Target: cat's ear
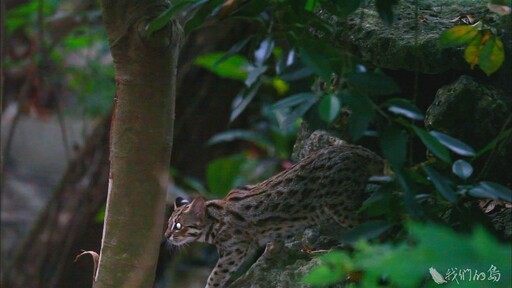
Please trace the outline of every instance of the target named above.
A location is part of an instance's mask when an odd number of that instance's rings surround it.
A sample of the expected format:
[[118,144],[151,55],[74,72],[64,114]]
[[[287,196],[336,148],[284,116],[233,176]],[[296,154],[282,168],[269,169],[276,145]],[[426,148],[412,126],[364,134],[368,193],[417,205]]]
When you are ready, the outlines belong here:
[[190,211],[192,211],[192,213],[200,219],[203,220],[205,216],[205,214],[206,206],[204,197],[196,197],[192,202],[190,206]]
[[177,197],[175,200],[174,205],[174,209],[175,209],[184,205],[189,204],[189,201],[186,200],[181,197]]

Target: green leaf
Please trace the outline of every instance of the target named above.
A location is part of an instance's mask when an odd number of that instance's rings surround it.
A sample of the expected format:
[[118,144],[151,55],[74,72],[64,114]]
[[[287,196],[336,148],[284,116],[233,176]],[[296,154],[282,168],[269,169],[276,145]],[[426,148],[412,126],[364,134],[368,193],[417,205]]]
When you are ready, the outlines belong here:
[[365,72],[367,73],[353,73],[348,76],[347,79],[348,82],[359,90],[372,95],[386,95],[395,94],[400,92],[400,88],[396,84],[391,78],[383,74],[377,73]]
[[250,88],[243,88],[235,98],[232,105],[232,112],[230,116],[230,122],[233,122],[245,109],[253,99],[257,93],[261,85],[261,82],[258,82],[258,83]]
[[417,106],[408,100],[401,98],[394,98],[385,102],[385,105],[388,106],[388,110],[393,113],[404,116],[410,119],[417,120],[423,120],[424,116],[422,112],[417,108]]
[[343,233],[342,237],[337,240],[341,241],[339,242],[352,244],[363,239],[372,239],[380,235],[391,228],[392,225],[382,220],[373,220],[359,225],[352,229],[348,231]]
[[154,32],[164,27],[170,20],[175,13],[175,12],[179,10],[186,5],[191,3],[198,2],[206,2],[206,0],[199,1],[191,0],[182,0],[176,2],[175,4],[173,0],[173,5],[171,6],[167,9],[163,13],[153,20],[147,25],[146,30],[149,37],[153,32]]
[[448,182],[444,179],[444,177],[439,174],[436,170],[431,167],[427,165],[422,165],[423,170],[424,170],[429,177],[431,182],[433,183],[435,187],[446,199],[452,203],[458,203],[458,199],[455,192],[453,190],[450,186]]
[[435,137],[428,133],[423,129],[419,127],[413,125],[409,125],[413,130],[415,133],[430,151],[439,158],[445,162],[450,163],[451,163],[451,158],[449,152],[446,147],[441,144],[438,139],[435,138]]
[[393,165],[397,167],[402,167],[406,160],[407,150],[407,134],[394,124],[390,123],[382,128],[379,134],[379,139],[381,148],[383,152],[383,156]]
[[307,11],[312,12],[314,9],[317,3],[317,0],[306,0],[306,2],[304,8]]
[[241,155],[234,155],[236,156],[231,156],[214,160],[208,164],[206,176],[209,189],[214,194],[218,196],[223,196],[227,194],[235,185],[235,181],[241,170],[242,165],[245,161],[245,157]]
[[492,182],[486,181],[482,181],[476,186],[469,190],[469,194],[475,197],[485,198],[489,198],[497,200],[504,200],[512,203],[512,191],[506,187],[500,184]]
[[333,251],[319,257],[321,261],[320,265],[312,269],[302,280],[302,282],[308,285],[319,286],[325,286],[334,284],[342,280],[345,276],[345,270],[351,270],[353,265],[351,260],[349,256],[345,253],[338,251]]
[[274,154],[275,148],[271,141],[264,136],[258,133],[249,130],[233,129],[235,130],[230,130],[223,132],[217,134],[208,140],[207,144],[210,145],[237,140],[244,140],[253,143],[257,146],[265,150],[270,154]]
[[249,64],[246,58],[242,56],[238,55],[234,55],[230,57],[230,58],[219,64],[216,63],[223,57],[224,53],[210,53],[198,57],[194,60],[194,64],[204,68],[210,71],[223,78],[228,78],[238,80],[244,80],[248,77]]
[[106,206],[104,203],[97,212],[94,218],[95,222],[98,223],[103,223],[104,221],[105,216]]
[[376,0],[375,4],[380,17],[386,25],[392,25],[394,21],[393,6],[397,4],[399,0]]
[[488,75],[489,75],[495,72],[502,66],[505,56],[503,43],[500,38],[496,37],[497,36],[492,36],[489,40],[485,42],[485,43],[481,49],[479,55],[479,61],[478,63],[480,68]]
[[352,90],[344,90],[341,95],[342,101],[348,105],[351,109],[352,113],[349,124],[349,131],[353,137],[354,141],[360,138],[365,132],[369,124],[375,117],[375,112],[374,108],[373,103],[370,98],[365,95],[361,95],[356,92]]
[[453,47],[463,45],[471,42],[476,36],[480,34],[480,33],[476,27],[469,25],[458,25],[460,26],[455,26],[449,29],[442,32],[439,40],[439,44],[441,48]]
[[296,106],[311,99],[316,99],[317,97],[316,95],[310,92],[302,92],[285,98],[277,102],[270,107],[271,110],[280,110],[290,108],[294,106]]
[[482,45],[483,34],[478,31],[478,33],[472,40],[466,48],[464,52],[464,58],[466,62],[470,64],[471,69],[473,69],[476,64],[478,64],[479,60],[479,56]]
[[464,180],[470,177],[471,176],[473,172],[473,168],[471,164],[464,160],[460,159],[456,161],[455,161],[453,165],[452,166],[452,172],[459,177]]
[[339,99],[339,98],[334,95],[330,94],[328,94],[323,96],[321,101],[319,105],[319,114],[320,118],[328,123],[332,123],[336,118],[338,116],[341,109],[341,103]]
[[436,131],[430,131],[429,133],[433,136],[442,144],[454,152],[460,155],[465,156],[474,156],[477,154],[476,153],[473,148],[461,141],[446,134]]

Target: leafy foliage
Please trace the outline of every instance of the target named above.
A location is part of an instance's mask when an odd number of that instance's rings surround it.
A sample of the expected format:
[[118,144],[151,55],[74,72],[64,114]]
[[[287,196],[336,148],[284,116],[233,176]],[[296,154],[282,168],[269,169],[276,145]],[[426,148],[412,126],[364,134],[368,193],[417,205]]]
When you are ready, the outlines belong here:
[[[354,274],[362,272],[362,277],[359,281],[362,287],[378,287],[383,286],[383,280],[393,287],[419,287],[422,283],[428,287],[437,287],[429,272],[429,268],[433,268],[441,274],[450,287],[461,285],[465,287],[507,287],[512,285],[511,270],[511,246],[499,243],[488,233],[479,226],[471,235],[463,235],[441,226],[431,224],[423,225],[416,223],[408,223],[408,239],[394,246],[383,244],[370,244],[365,241],[358,242],[353,256],[346,252],[336,251],[320,256],[321,264],[313,269],[303,280],[307,284],[319,287],[330,285],[344,280]],[[467,279],[477,272],[484,273],[484,277],[480,276],[479,281]],[[458,271],[465,271],[465,278],[460,275]],[[469,276],[469,269],[473,274]]]

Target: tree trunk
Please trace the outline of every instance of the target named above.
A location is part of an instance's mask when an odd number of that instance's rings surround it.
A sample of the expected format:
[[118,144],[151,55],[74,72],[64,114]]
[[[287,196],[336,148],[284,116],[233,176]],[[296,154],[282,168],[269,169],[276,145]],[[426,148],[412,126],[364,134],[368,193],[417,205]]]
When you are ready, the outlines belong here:
[[174,117],[175,76],[180,36],[180,31],[177,26],[170,23],[150,36],[146,35],[145,28],[149,22],[165,10],[168,5],[166,1],[112,1],[102,0],[101,4],[103,12],[103,19],[109,39],[111,52],[115,63],[116,83],[116,93],[111,135],[109,188],[101,253],[94,287],[151,287],[154,278],[164,217],[165,195],[169,179],[169,168]]

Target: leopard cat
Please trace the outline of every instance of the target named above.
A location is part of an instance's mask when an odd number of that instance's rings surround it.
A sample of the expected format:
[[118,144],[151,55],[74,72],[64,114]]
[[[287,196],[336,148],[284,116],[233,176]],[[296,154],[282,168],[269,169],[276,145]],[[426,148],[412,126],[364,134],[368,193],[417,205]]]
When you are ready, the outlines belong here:
[[181,198],[176,198],[174,211],[168,221],[168,227],[165,233],[168,242],[173,245],[181,245],[195,241],[213,244],[217,247],[219,258],[215,267],[209,276],[206,287],[224,287],[232,275],[248,257],[252,257],[258,248],[269,243],[280,243],[308,227],[321,225],[333,220],[345,228],[351,228],[358,224],[357,211],[366,197],[364,191],[368,178],[373,175],[382,175],[383,161],[379,156],[364,147],[344,144],[325,148],[313,153],[286,170],[256,185],[231,190],[224,199],[207,201],[202,197],[197,197],[190,202]]

